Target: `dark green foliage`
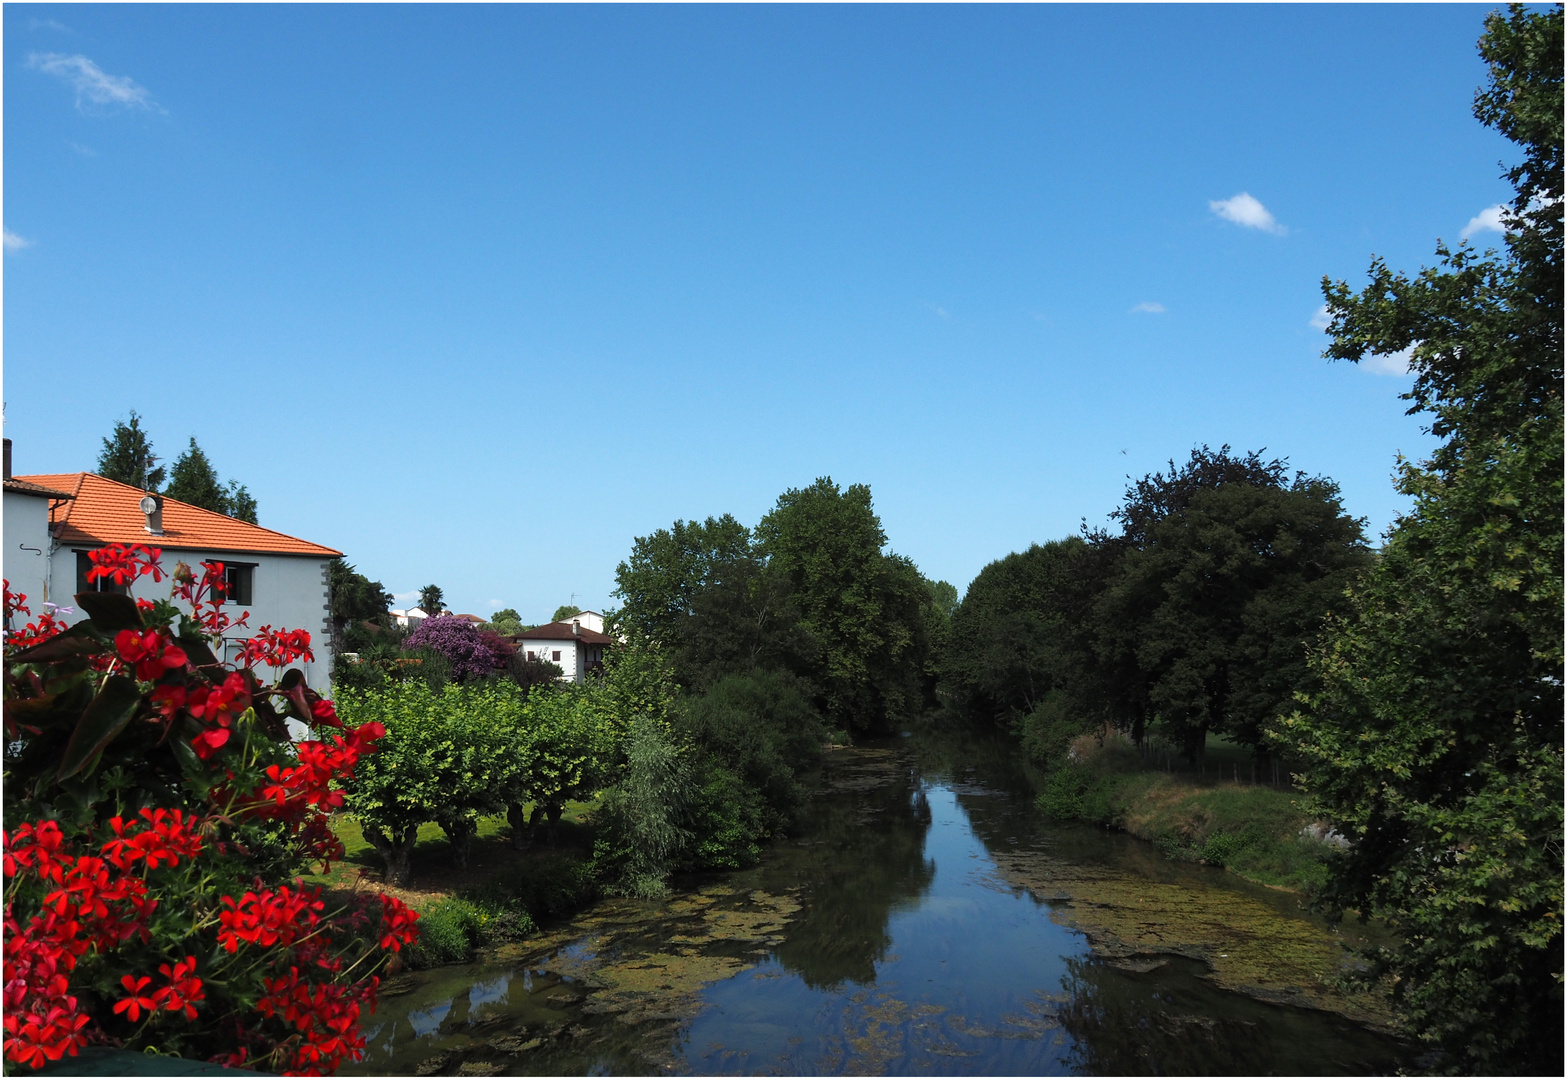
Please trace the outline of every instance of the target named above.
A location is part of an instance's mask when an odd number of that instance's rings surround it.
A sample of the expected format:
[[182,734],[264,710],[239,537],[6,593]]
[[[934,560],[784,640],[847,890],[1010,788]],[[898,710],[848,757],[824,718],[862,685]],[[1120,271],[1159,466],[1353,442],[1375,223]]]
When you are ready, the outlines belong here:
[[1052,691],[1047,693],[1037,707],[1014,722],[1013,728],[1025,753],[1034,763],[1049,767],[1066,759],[1072,740],[1094,731],[1102,725],[1094,717],[1075,707],[1075,699],[1062,691]]
[[1093,612],[1098,650],[1108,681],[1118,686],[1119,719],[1138,739],[1152,718],[1194,759],[1200,755],[1208,730],[1219,731],[1249,746],[1260,742],[1262,725],[1291,708],[1294,693],[1309,684],[1305,645],[1316,637],[1325,615],[1343,605],[1342,594],[1369,560],[1360,522],[1343,512],[1336,484],[1322,477],[1288,476],[1286,462],[1199,448],[1183,466],[1147,476],[1128,490],[1123,506],[1112,515],[1122,526],[1121,534],[1094,537],[1115,558]]
[[444,597],[443,592],[437,585],[431,584],[422,588],[419,593],[418,607],[430,617],[440,616],[444,609]]
[[169,483],[163,494],[172,499],[256,524],[256,501],[244,486],[232,480],[225,488],[212,464],[192,436],[187,450],[174,461],[169,478]]
[[909,559],[882,552],[886,539],[866,485],[852,485],[842,490],[827,476],[807,488],[786,490],[756,528],[757,549],[767,561],[767,572],[785,580],[801,627],[820,651],[809,675],[819,689],[820,708],[830,724],[855,732],[885,734],[924,705],[921,678],[927,651],[925,608],[933,602],[925,582]]
[[727,514],[701,522],[676,521],[669,530],[658,530],[649,536],[635,538],[631,557],[618,566],[616,595],[624,602],[617,614],[619,627],[668,646],[681,639],[684,621],[694,613],[694,599],[699,592],[725,581],[731,566],[753,562],[749,531]]
[[103,447],[96,468],[97,474],[111,480],[152,491],[158,490],[165,478],[165,470],[157,464],[159,458],[153,453],[150,441],[140,425],[140,419],[135,410],[131,410],[128,423],[116,421],[110,437],[103,439]]
[[1562,411],[1562,7],[1532,12],[1517,7],[1488,17],[1480,53],[1491,66],[1489,86],[1476,98],[1475,115],[1519,144],[1524,159],[1506,174],[1516,187],[1504,253],[1438,247],[1439,265],[1408,279],[1375,260],[1363,291],[1325,281],[1333,339],[1328,356],[1351,361],[1412,347],[1412,410],[1427,413],[1442,443],[1429,462],[1401,464],[1398,484],[1415,506],[1393,529],[1372,574],[1313,661],[1321,685],[1278,731],[1308,762],[1304,779],[1329,821],[1353,846],[1333,859],[1325,903],[1338,915],[1352,909],[1388,921],[1402,942],[1371,954],[1369,976],[1395,976],[1395,999],[1419,1034],[1446,1049],[1460,1072],[1562,1073],[1563,424]]
[[737,869],[753,865],[760,859],[760,840],[769,834],[768,821],[773,815],[757,789],[748,785],[735,773],[722,765],[714,755],[704,753],[687,810],[690,838],[683,860],[684,864],[694,869]]
[[757,672],[747,675],[727,675],[702,696],[684,699],[677,708],[676,722],[684,736],[712,753],[718,761],[762,797],[770,814],[769,828],[785,827],[804,793],[794,776],[817,761],[824,736],[822,719],[796,681],[781,673]]
[[1048,696],[1070,694],[1083,701],[1093,700],[1095,688],[1085,685],[1093,674],[1092,631],[1088,618],[1098,580],[1099,553],[1078,536],[1031,547],[987,565],[970,585],[964,599],[951,618],[950,643],[941,653],[942,694],[967,717],[1005,723],[1037,709]]
[[558,622],[566,620],[581,613],[581,608],[571,604],[560,605],[551,616],[551,622]]
[[378,638],[384,638],[390,623],[389,612],[392,598],[381,582],[370,580],[339,556],[329,563],[329,600],[335,652],[359,651]]
[[506,608],[492,614],[489,625],[492,630],[502,635],[509,636],[519,634],[526,629],[515,609]]

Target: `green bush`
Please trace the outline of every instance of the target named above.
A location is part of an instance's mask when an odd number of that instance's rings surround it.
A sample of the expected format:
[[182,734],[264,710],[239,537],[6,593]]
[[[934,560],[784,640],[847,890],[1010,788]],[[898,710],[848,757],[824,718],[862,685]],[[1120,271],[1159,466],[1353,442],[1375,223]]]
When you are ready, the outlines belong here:
[[1051,691],[1033,711],[1022,716],[1014,722],[1013,729],[1019,740],[1026,755],[1037,764],[1049,767],[1065,760],[1073,739],[1098,729],[1098,723],[1081,715],[1071,708],[1068,697],[1061,692]]
[[645,716],[633,721],[627,742],[625,772],[620,782],[606,791],[597,818],[601,829],[593,851],[607,892],[653,899],[667,893],[665,881],[693,837],[684,825],[692,792],[690,755],[676,744],[662,724]]
[[478,942],[483,921],[480,910],[473,904],[460,898],[449,898],[438,901],[421,911],[418,923],[420,938],[409,954],[409,964],[417,968],[464,961],[469,958]]
[[743,783],[741,779],[710,757],[691,800],[688,819],[693,838],[685,860],[686,865],[695,869],[738,869],[757,864],[760,858],[759,840],[768,834],[765,826],[766,808],[760,794]]

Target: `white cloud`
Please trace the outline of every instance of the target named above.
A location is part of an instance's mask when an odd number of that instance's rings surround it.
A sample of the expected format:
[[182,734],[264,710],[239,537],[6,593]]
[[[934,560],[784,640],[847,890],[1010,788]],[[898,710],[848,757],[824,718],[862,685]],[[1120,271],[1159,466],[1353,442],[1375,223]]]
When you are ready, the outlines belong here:
[[101,106],[120,106],[162,111],[152,99],[150,93],[127,76],[113,76],[105,72],[86,56],[52,53],[34,53],[29,56],[28,67],[57,77],[72,85],[76,94],[76,103],[79,110],[86,104]]
[[1412,345],[1394,354],[1367,354],[1361,362],[1362,367],[1376,374],[1389,375],[1406,375],[1410,373],[1410,364],[1414,346]]
[[1310,325],[1314,328],[1319,330],[1326,331],[1331,324],[1331,317],[1329,311],[1328,305],[1324,303],[1310,319]]
[[940,318],[946,319],[950,319],[950,315],[948,311],[939,305],[927,303],[927,308]]
[[33,245],[33,241],[27,239],[6,229],[3,233],[3,250],[8,253],[17,251]]
[[89,157],[93,157],[97,156],[97,152],[89,147],[67,139],[67,145],[77,153],[83,156]]
[[34,30],[47,29],[65,33],[71,33],[70,28],[52,19],[41,19],[34,18],[29,20],[29,29]]
[[1145,301],[1137,304],[1129,310],[1134,313],[1160,314],[1165,312],[1166,308],[1162,304],[1155,302],[1149,302]]
[[1500,203],[1482,210],[1479,214],[1472,218],[1461,232],[1461,237],[1466,240],[1476,233],[1483,231],[1494,231],[1503,234],[1506,230],[1503,219],[1505,209]]
[[1228,199],[1209,202],[1210,210],[1225,220],[1250,228],[1255,228],[1278,235],[1284,235],[1287,231],[1259,201],[1247,193],[1243,192]]

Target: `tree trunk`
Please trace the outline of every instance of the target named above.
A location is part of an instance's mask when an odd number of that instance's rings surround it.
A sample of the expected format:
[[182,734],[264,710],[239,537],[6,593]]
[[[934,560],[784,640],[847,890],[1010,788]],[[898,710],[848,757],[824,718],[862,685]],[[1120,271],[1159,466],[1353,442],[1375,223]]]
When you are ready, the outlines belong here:
[[531,846],[532,838],[528,820],[524,812],[524,805],[520,803],[510,803],[507,807],[507,820],[510,826],[512,834],[512,845],[514,850],[521,851],[527,850]]
[[395,887],[407,887],[411,881],[411,857],[417,840],[418,824],[390,829],[390,835],[381,828],[367,823],[363,828],[363,834],[371,843],[383,861],[385,883]]
[[457,869],[464,870],[468,868],[471,851],[471,844],[477,823],[466,818],[460,818],[438,822],[447,836],[452,848],[453,863]]

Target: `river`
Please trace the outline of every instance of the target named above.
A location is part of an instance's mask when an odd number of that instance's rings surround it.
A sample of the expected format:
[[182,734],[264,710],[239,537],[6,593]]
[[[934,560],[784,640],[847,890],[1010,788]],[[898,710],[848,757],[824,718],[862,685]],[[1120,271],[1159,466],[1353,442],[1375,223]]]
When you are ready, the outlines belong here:
[[440,1075],[773,1074],[1065,1075],[1070,1074],[1388,1074],[1410,1060],[1408,1046],[1387,1034],[1374,1003],[1341,1000],[1323,980],[1346,957],[1340,940],[1288,894],[1256,887],[1220,870],[1168,861],[1148,844],[1101,830],[1046,822],[1036,814],[1014,753],[998,739],[923,734],[829,754],[797,833],[771,846],[756,869],[680,881],[664,901],[607,900],[530,942],[493,950],[477,963],[416,972],[390,980],[378,1012],[365,1023],[367,1058],[343,1073]]

